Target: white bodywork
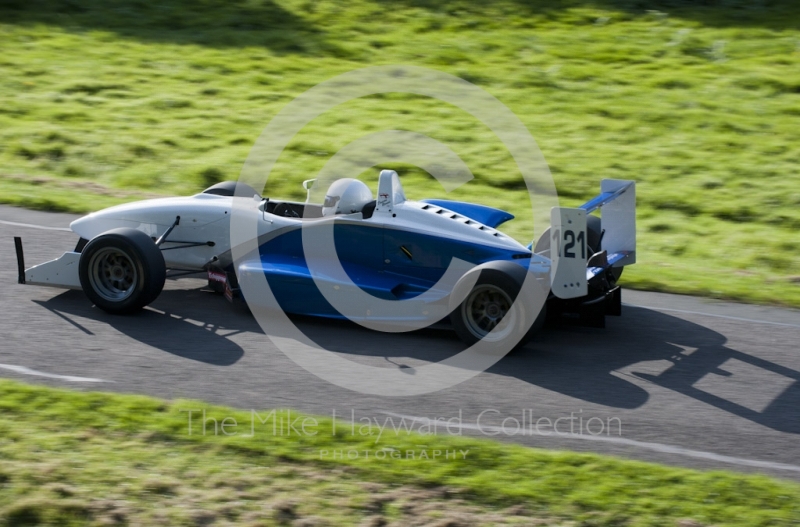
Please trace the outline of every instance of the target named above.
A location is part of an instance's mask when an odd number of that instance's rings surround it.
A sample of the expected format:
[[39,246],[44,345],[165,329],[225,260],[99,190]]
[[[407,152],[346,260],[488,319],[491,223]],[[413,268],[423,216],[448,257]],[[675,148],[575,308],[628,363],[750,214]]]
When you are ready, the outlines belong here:
[[[87,215],[72,222],[69,227],[80,237],[89,240],[103,233],[116,228],[125,227],[137,229],[156,239],[165,233],[180,215],[180,221],[162,247],[167,268],[200,271],[217,255],[230,250],[229,220],[233,199],[246,199],[253,204],[254,214],[262,214],[257,208],[259,202],[245,198],[237,198],[208,194],[199,194],[195,196],[153,199],[112,207]],[[79,274],[80,253],[69,252],[56,259],[30,268],[25,271],[25,283],[74,289],[81,289]],[[182,246],[175,242],[189,242],[202,244],[194,247],[169,249]]]
[[82,289],[79,277],[78,269],[80,257],[80,253],[72,252],[67,252],[58,258],[35,266],[30,268],[25,271],[25,282],[30,284],[80,290]]
[[[72,222],[69,227],[82,238],[89,240],[109,230],[122,227],[135,228],[154,238],[158,238],[165,233],[180,215],[180,222],[172,231],[162,246],[164,258],[168,268],[200,270],[217,255],[230,249],[229,222],[233,197],[208,194],[199,194],[188,197],[162,198],[131,203],[109,208],[90,214]],[[213,246],[204,245],[183,249],[168,249],[180,245],[175,242],[213,243]]]
[[422,202],[407,200],[396,172],[384,169],[381,174],[379,185],[379,193],[373,218],[389,227],[407,231],[421,231],[478,244],[522,252],[528,252],[527,248],[515,240],[488,226],[439,206]]
[[[113,207],[93,213],[72,222],[69,227],[81,237],[89,240],[111,229],[125,227],[141,230],[155,239],[163,235],[180,215],[180,221],[161,247],[168,268],[202,270],[211,261],[230,250],[230,218],[233,199],[241,200],[236,206],[236,214],[253,213],[253,221],[258,221],[258,232],[260,236],[285,227],[298,226],[305,222],[332,222],[345,217],[341,215],[307,219],[278,216],[258,210],[262,199],[235,198],[203,193],[192,196],[146,200]],[[382,172],[379,184],[379,194],[374,215],[368,221],[403,230],[430,232],[481,244],[526,252],[526,248],[515,240],[493,229],[455,213],[445,215],[436,213],[442,208],[421,202],[406,200],[396,172],[387,170]],[[214,243],[209,245],[178,249],[169,248],[180,245],[176,242]],[[382,194],[392,197],[381,199]]]
[[[259,237],[287,227],[296,227],[305,222],[332,222],[342,220],[342,216],[303,219],[279,216],[265,212],[266,201],[256,194],[253,198],[233,197],[202,193],[192,196],[146,200],[108,208],[85,216],[71,223],[71,230],[88,241],[111,229],[126,227],[140,230],[155,240],[164,235],[180,216],[179,221],[160,247],[168,269],[203,271],[212,263],[230,264],[230,219],[235,199],[238,214],[245,212],[258,222]],[[406,200],[398,175],[395,171],[385,170],[380,174],[376,207],[371,218],[363,220],[389,228],[427,233],[525,253],[530,251],[515,240],[481,223],[433,204]],[[603,180],[603,192],[620,192],[603,206],[602,225],[606,232],[602,247],[610,252],[623,251],[630,254],[620,266],[635,262],[635,194],[630,181]],[[551,273],[552,292],[562,298],[575,298],[586,294],[586,259],[575,258],[570,261],[561,254],[555,256],[553,266],[548,258],[532,254],[530,269],[538,273]],[[81,289],[78,270],[80,253],[70,252],[57,259],[28,269],[25,273],[26,283]],[[586,236],[586,214],[583,209],[553,208],[552,218],[553,228],[574,222],[574,230]],[[361,215],[348,215],[348,219]]]

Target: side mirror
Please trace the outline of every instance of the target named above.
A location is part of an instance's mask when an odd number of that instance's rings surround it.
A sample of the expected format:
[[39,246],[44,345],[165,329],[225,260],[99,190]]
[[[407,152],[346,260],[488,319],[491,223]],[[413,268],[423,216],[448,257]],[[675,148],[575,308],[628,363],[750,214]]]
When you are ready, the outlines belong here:
[[264,212],[266,212],[267,205],[269,201],[269,198],[264,198],[258,206],[259,211]]

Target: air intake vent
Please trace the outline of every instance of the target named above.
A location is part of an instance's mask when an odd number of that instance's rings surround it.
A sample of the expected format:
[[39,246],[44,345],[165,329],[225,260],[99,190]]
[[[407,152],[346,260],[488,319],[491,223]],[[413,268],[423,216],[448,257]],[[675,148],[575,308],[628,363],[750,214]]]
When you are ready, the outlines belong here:
[[505,236],[493,229],[476,221],[447,209],[437,207],[431,204],[425,204],[420,208],[423,210],[429,211],[436,214],[448,217],[448,218],[473,227],[491,234],[496,237],[500,238],[504,238]]

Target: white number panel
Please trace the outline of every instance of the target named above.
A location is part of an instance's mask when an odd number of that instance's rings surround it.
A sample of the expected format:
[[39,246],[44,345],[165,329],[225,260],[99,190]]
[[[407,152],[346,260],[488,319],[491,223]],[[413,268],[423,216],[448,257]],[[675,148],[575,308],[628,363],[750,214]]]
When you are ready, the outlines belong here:
[[552,261],[551,274],[551,289],[557,297],[566,299],[579,297],[587,295],[586,268],[586,262],[589,256],[588,252],[586,228],[586,213],[583,209],[555,207],[551,209],[550,252]]

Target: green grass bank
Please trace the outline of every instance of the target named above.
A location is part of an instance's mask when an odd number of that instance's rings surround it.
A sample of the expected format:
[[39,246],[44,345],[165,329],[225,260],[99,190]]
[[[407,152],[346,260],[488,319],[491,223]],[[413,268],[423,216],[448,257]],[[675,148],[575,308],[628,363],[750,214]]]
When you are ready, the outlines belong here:
[[[271,117],[296,96],[331,76],[370,65],[409,64],[438,69],[465,78],[491,93],[518,115],[535,137],[551,169],[564,203],[574,204],[593,195],[602,176],[638,180],[640,262],[625,272],[625,286],[800,307],[800,176],[800,4],[791,0],[641,1],[637,0],[452,2],[361,0],[349,2],[294,0],[168,0],[156,3],[121,0],[6,0],[0,8],[0,201],[34,208],[81,212],[148,196],[193,193],[221,179],[236,179],[250,148]],[[314,176],[332,154],[363,134],[386,129],[412,130],[448,144],[472,169],[475,180],[448,195],[429,176],[412,167],[399,167],[411,196],[474,200],[508,209],[519,216],[505,230],[522,241],[529,241],[533,230],[523,182],[508,153],[490,131],[460,110],[436,101],[398,94],[354,100],[317,118],[289,143],[265,189],[269,195],[302,197],[300,181]]]
[[[165,401],[139,396],[67,391],[1,380],[0,393],[0,525],[155,525],[355,525],[363,521],[365,525],[478,525],[663,526],[767,526],[796,525],[800,518],[800,485],[759,476],[673,468],[594,455],[544,451],[471,438],[386,431],[379,437],[375,428],[368,432],[323,418],[293,419],[296,431],[289,430],[286,411],[260,411],[252,429],[252,413],[193,401]],[[189,435],[187,414],[189,410],[206,410],[206,418],[229,419],[226,431],[237,435],[213,435],[210,423],[205,437],[196,426]],[[435,450],[467,453],[449,458],[421,458],[422,450],[432,457]],[[400,459],[378,459],[377,451],[404,453]],[[342,451],[341,460],[319,453]],[[357,459],[350,459],[349,451],[363,452]]]

